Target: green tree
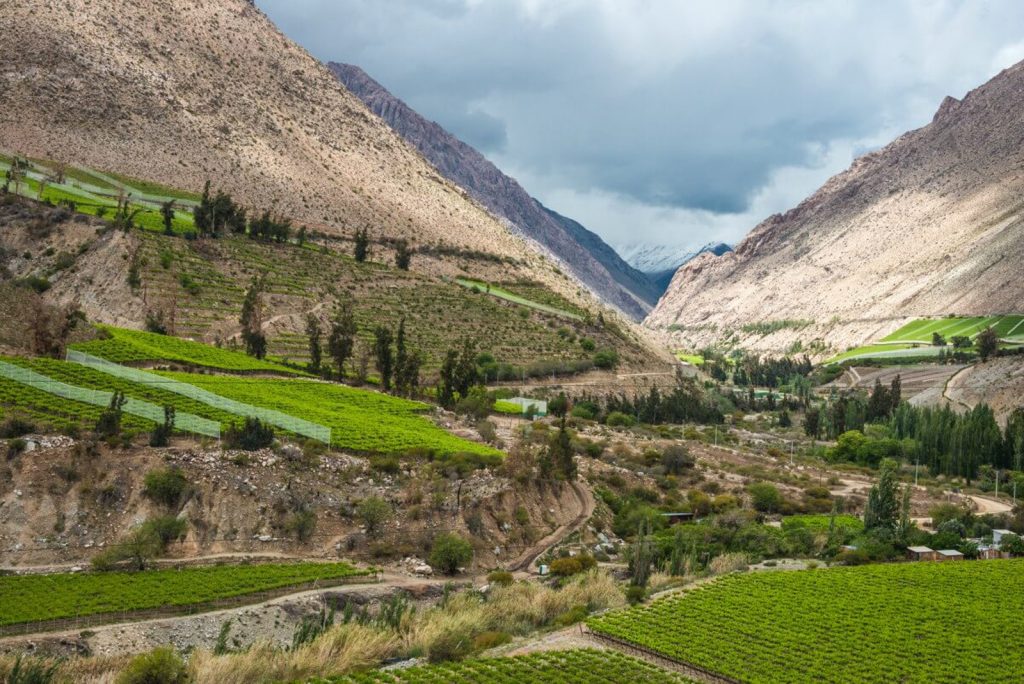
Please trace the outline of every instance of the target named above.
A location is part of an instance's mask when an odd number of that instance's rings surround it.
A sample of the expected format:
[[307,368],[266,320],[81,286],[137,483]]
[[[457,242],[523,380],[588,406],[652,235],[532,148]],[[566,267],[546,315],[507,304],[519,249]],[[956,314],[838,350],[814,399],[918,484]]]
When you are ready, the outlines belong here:
[[408,271],[410,266],[412,252],[406,240],[403,239],[398,241],[396,248],[395,264],[398,269]]
[[406,367],[409,361],[409,355],[406,348],[405,335],[405,318],[401,317],[395,338],[394,376],[395,380],[395,386],[397,393],[403,395],[407,393],[407,388],[405,384],[407,378],[406,373]]
[[174,208],[175,204],[175,200],[169,200],[161,204],[160,212],[163,223],[163,231],[165,235],[173,235],[173,222],[175,214]]
[[375,329],[374,336],[374,351],[375,365],[380,377],[382,389],[388,392],[391,388],[394,366],[394,360],[392,346],[392,334],[390,329],[385,326],[379,326]]
[[473,558],[473,549],[469,541],[454,533],[443,533],[435,537],[429,559],[430,565],[448,575],[454,575],[460,567],[467,565]]
[[816,408],[809,408],[805,411],[804,418],[804,431],[807,436],[817,439],[821,436],[821,410]]
[[645,520],[641,523],[631,549],[629,560],[630,584],[635,587],[646,587],[650,577],[652,562],[652,550],[649,536],[651,531],[650,523]]
[[695,461],[686,446],[680,443],[667,446],[662,454],[661,460],[667,474],[674,475],[678,475],[686,469],[694,467]]
[[569,402],[564,392],[560,392],[558,396],[548,402],[548,413],[554,416],[559,417],[565,416],[569,409]]
[[311,371],[315,373],[319,373],[322,361],[322,348],[321,341],[322,331],[319,319],[312,313],[308,313],[306,321],[306,332],[308,340],[310,359],[309,366]]
[[372,538],[377,538],[383,530],[384,526],[391,517],[393,513],[391,505],[381,497],[371,496],[362,500],[357,507],[356,513],[365,526],[367,535]]
[[168,405],[164,405],[164,422],[156,426],[152,432],[150,438],[150,447],[165,447],[169,444],[170,438],[174,430],[176,410],[174,406]]
[[126,402],[126,397],[122,391],[116,390],[112,395],[108,408],[100,415],[93,432],[99,437],[113,437],[121,434],[121,430],[123,411],[123,407]]
[[361,230],[357,229],[354,240],[354,257],[357,262],[365,262],[369,255],[369,244],[370,242],[367,228]]
[[764,482],[757,482],[748,486],[747,491],[751,498],[751,503],[755,510],[765,513],[773,513],[778,512],[784,501],[781,493],[774,485]]
[[865,530],[882,529],[896,532],[900,526],[901,504],[900,489],[897,478],[898,464],[894,459],[885,459],[881,462],[879,480],[870,490],[864,514]]
[[570,434],[566,426],[566,419],[564,414],[561,418],[558,432],[552,437],[548,447],[549,457],[554,467],[556,475],[560,478],[568,480],[574,480],[577,474]]
[[266,354],[267,341],[262,329],[263,323],[263,300],[262,295],[265,285],[265,276],[256,276],[252,281],[245,295],[239,320],[242,328],[242,337],[245,343],[247,354],[263,360]]
[[975,344],[979,355],[983,362],[987,362],[990,357],[995,354],[998,348],[999,339],[997,333],[992,327],[988,327],[977,335]]
[[932,346],[942,347],[946,346],[946,339],[941,333],[937,332],[932,332]]
[[328,342],[328,350],[334,363],[339,378],[344,377],[344,370],[345,362],[353,356],[354,338],[357,332],[357,327],[351,303],[346,301],[338,308],[332,321]]

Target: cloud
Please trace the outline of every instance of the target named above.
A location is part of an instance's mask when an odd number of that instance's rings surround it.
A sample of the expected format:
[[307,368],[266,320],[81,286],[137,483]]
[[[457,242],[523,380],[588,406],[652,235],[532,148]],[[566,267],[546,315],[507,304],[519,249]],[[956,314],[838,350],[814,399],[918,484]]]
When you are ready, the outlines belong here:
[[735,240],[766,216],[792,206],[859,154],[904,131],[927,123],[945,94],[960,96],[1024,55],[1024,3],[1007,0],[988,2],[784,2],[780,0],[695,2],[668,0],[260,0],[259,5],[291,36],[322,59],[355,63],[422,113],[488,154],[543,202],[621,244],[639,235],[656,242],[699,245],[715,239]]

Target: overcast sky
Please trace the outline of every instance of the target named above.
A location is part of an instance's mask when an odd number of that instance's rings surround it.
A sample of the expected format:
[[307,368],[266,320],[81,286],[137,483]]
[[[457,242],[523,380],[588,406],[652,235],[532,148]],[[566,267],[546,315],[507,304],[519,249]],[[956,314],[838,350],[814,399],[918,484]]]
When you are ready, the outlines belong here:
[[256,0],[282,30],[321,60],[355,63],[414,108],[473,145],[548,206],[583,223],[617,247],[639,242],[696,247],[715,239],[733,243],[767,215],[790,208],[865,151],[887,143],[902,132],[928,123],[945,94],[959,97],[1024,56],[1024,3],[1019,0],[960,2],[835,1],[533,0]]

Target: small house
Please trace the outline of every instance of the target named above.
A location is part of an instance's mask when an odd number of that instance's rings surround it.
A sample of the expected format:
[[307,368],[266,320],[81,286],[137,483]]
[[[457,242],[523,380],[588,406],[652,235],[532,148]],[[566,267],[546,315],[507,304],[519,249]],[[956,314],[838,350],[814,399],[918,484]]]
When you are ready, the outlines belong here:
[[940,550],[936,551],[936,560],[943,561],[961,561],[965,559],[964,554],[956,550]]
[[691,512],[670,512],[668,513],[661,513],[662,517],[666,520],[667,524],[671,526],[679,523],[692,522],[696,516]]
[[1015,534],[1011,531],[1006,529],[995,529],[992,531],[993,545],[998,546],[1001,544],[1003,537]]
[[991,560],[1003,558],[1007,558],[1009,555],[1002,552],[997,544],[978,544],[978,558],[981,560]]
[[937,552],[925,546],[912,546],[907,548],[907,556],[909,560],[916,561],[929,561],[937,559],[936,554]]

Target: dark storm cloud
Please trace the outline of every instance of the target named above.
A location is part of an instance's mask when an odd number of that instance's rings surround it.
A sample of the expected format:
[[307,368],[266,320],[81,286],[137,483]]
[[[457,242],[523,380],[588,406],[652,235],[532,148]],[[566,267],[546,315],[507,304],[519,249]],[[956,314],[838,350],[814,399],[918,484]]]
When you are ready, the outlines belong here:
[[536,196],[563,212],[585,220],[612,242],[661,238],[699,243],[712,236],[734,240],[767,212],[783,210],[849,163],[852,153],[879,145],[906,129],[925,124],[946,93],[958,96],[1024,55],[1024,2],[678,2],[671,0],[258,0],[258,4],[289,35],[321,59],[355,63],[415,108],[489,155]]

